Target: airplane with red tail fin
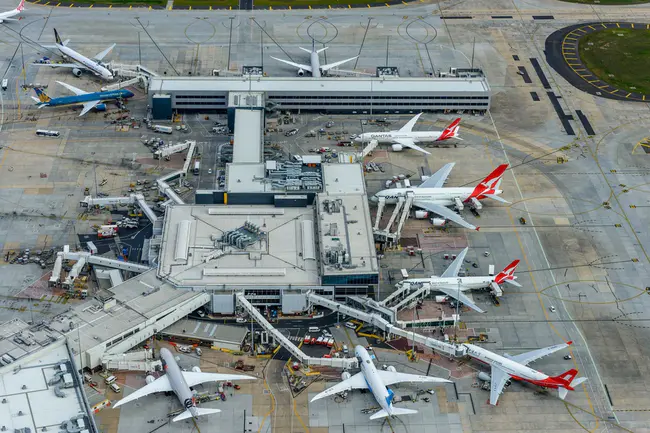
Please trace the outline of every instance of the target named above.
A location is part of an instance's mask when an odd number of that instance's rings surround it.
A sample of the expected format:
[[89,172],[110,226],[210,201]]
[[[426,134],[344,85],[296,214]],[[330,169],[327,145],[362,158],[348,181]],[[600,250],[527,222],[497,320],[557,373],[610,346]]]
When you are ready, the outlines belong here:
[[456,212],[448,207],[454,207],[458,211],[462,211],[466,205],[478,210],[482,209],[481,200],[487,198],[504,203],[510,203],[500,196],[503,191],[499,189],[504,174],[509,164],[503,164],[498,167],[475,187],[443,187],[455,163],[448,163],[417,187],[384,189],[370,198],[371,201],[377,203],[383,200],[385,204],[395,204],[411,195],[413,196],[413,206],[429,212],[442,218],[432,218],[434,225],[444,225],[447,221],[451,221],[463,227],[479,231],[479,227],[469,223]]
[[20,18],[19,19],[11,18],[19,14],[24,10],[24,6],[25,0],[21,0],[19,4],[15,9],[5,12],[0,13],[0,23],[7,21],[18,21]]
[[380,144],[392,144],[392,151],[401,151],[405,148],[413,149],[428,155],[431,153],[418,146],[416,143],[429,142],[437,142],[452,139],[462,140],[458,135],[461,118],[456,119],[442,131],[412,131],[415,125],[423,113],[420,113],[415,116],[405,125],[398,130],[383,132],[373,132],[363,133],[355,137],[354,141],[364,143],[368,143],[375,139]]
[[557,376],[550,376],[529,367],[528,364],[543,357],[550,355],[559,350],[569,347],[572,341],[516,355],[505,354],[502,356],[481,347],[467,343],[461,345],[465,347],[467,355],[491,366],[490,382],[491,388],[489,404],[497,405],[499,397],[510,379],[523,381],[546,388],[558,389],[559,398],[564,400],[569,392],[575,390],[577,386],[583,383],[588,378],[576,378],[578,371],[574,369],[569,370]]
[[444,293],[447,297],[455,299],[465,305],[480,313],[486,312],[480,308],[466,295],[463,292],[470,290],[489,288],[504,283],[508,283],[520,287],[522,286],[515,281],[514,271],[519,263],[519,259],[514,261],[501,272],[495,276],[481,276],[459,277],[458,275],[463,265],[465,257],[469,248],[464,248],[458,255],[442,275],[428,278],[419,278],[402,280],[398,284],[398,288],[407,283],[413,285],[429,285],[430,290]]

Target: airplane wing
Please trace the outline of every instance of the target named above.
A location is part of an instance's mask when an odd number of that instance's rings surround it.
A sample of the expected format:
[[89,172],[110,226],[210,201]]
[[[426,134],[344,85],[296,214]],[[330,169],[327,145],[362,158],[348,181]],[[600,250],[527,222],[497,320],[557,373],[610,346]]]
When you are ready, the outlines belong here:
[[102,101],[98,100],[94,100],[96,101],[90,101],[86,103],[83,104],[83,108],[79,116],[80,117],[84,115],[89,111],[99,104]]
[[271,56],[273,59],[284,63],[290,65],[299,69],[302,69],[307,71],[312,72],[312,70],[311,66],[300,64],[293,62],[277,58]]
[[429,376],[410,374],[397,372],[393,372],[385,370],[377,370],[377,372],[386,386],[392,385],[392,384],[404,382],[417,383],[452,383],[448,380]]
[[207,382],[231,381],[246,380],[256,380],[256,378],[251,376],[232,374],[211,373],[199,372],[191,372],[182,372],[184,378],[188,386],[192,387],[199,384]]
[[458,287],[451,288],[451,287],[440,286],[436,286],[434,289],[441,292],[450,297],[455,299],[463,304],[480,313],[485,313],[485,311],[480,308],[466,295],[461,291],[458,290]]
[[400,128],[398,132],[410,133],[420,117],[423,113],[420,113],[415,116],[401,128]]
[[102,61],[105,56],[111,52],[116,45],[117,44],[113,44],[113,45],[107,48],[93,57],[93,60],[97,62],[98,62]]
[[569,342],[556,345],[520,354],[516,355],[504,355],[508,358],[523,365],[527,365],[532,362],[562,349],[566,348],[573,343],[570,340]]
[[77,88],[64,82],[56,81],[56,82],[69,90],[77,95],[82,95],[90,93],[83,90]]
[[352,389],[367,389],[367,383],[363,374],[360,372],[324,391],[318,394],[312,398],[312,402],[319,399],[330,396],[338,394],[342,392],[351,390]]
[[123,398],[113,405],[114,408],[118,407],[124,404],[138,399],[145,396],[153,393],[173,391],[170,383],[166,375],[160,377],[153,382],[148,384]]
[[439,188],[443,187],[445,182],[456,163],[449,163],[444,165],[444,166],[418,186],[418,188]]
[[403,146],[404,147],[410,148],[421,152],[425,154],[430,155],[430,152],[429,152],[418,146],[415,143],[412,139],[408,138],[394,138],[393,141]]
[[461,251],[447,269],[442,273],[441,278],[457,277],[460,270],[463,264],[466,255],[468,251],[468,247]]
[[77,68],[81,70],[88,70],[84,66],[80,64],[68,63],[31,63],[31,65],[38,66],[45,66],[53,68]]
[[343,64],[349,62],[359,57],[357,56],[344,60],[320,66],[321,71],[327,71]]
[[491,379],[490,402],[491,405],[497,405],[500,394],[501,394],[506,383],[510,378],[509,374],[495,366],[492,366],[491,371]]
[[477,227],[469,223],[449,208],[430,202],[417,200],[412,203],[416,206],[434,213],[459,225],[472,230],[478,230]]

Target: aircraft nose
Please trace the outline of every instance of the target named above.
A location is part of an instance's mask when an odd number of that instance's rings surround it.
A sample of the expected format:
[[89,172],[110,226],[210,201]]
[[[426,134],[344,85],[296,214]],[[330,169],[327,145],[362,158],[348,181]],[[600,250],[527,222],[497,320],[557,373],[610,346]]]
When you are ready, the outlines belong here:
[[373,203],[377,203],[379,201],[377,195],[374,195],[369,198],[369,200]]

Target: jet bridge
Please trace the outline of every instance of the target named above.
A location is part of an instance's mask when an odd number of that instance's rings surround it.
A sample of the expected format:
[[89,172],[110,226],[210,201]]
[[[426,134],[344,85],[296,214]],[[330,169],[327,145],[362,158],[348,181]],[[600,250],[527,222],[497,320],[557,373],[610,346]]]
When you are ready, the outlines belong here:
[[64,252],[59,252],[58,256],[65,260],[75,260],[79,262],[84,260],[88,263],[95,265],[124,270],[127,271],[139,273],[145,272],[151,270],[150,267],[130,262],[126,262],[94,255],[88,252],[83,251],[73,252],[68,251],[64,248]]
[[130,194],[129,196],[113,197],[98,197],[86,196],[80,203],[80,207],[108,206],[111,205],[132,205],[136,204],[153,224],[158,218],[147,203],[143,195],[138,193],[139,194]]
[[297,347],[279,331],[273,327],[255,307],[247,301],[242,291],[236,294],[238,304],[246,310],[251,317],[263,328],[283,347],[288,350],[295,359],[306,365],[317,365],[326,366],[348,370],[354,368],[358,368],[358,362],[356,358],[319,358],[309,357]]
[[383,318],[376,314],[357,310],[351,307],[315,294],[308,292],[307,297],[309,301],[314,304],[320,305],[329,309],[349,316],[377,327],[383,331],[388,335],[394,335],[405,338],[409,340],[432,349],[448,356],[458,357],[462,357],[466,355],[466,348],[461,345],[455,345],[451,344],[418,334],[413,331],[408,331],[393,325]]
[[[425,298],[430,292],[430,284],[424,284],[420,285],[420,287],[391,308],[393,311],[397,312],[408,306],[413,302],[420,298]],[[404,283],[407,284],[411,286],[409,283]]]

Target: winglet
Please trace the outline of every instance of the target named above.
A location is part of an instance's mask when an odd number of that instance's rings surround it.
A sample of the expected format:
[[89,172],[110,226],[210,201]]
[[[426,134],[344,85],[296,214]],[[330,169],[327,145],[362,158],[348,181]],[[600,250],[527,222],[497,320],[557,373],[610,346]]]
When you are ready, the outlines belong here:
[[480,230],[480,226],[478,226],[477,228],[476,226],[476,231],[479,231]]

